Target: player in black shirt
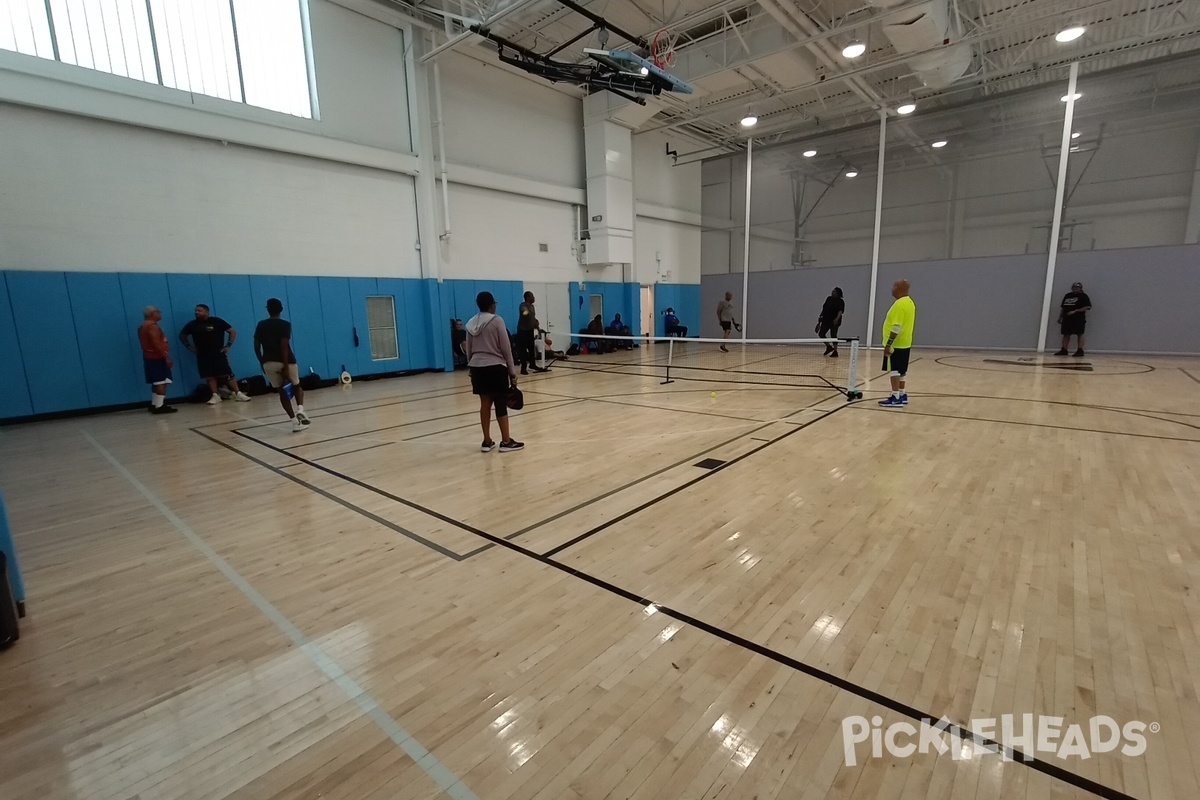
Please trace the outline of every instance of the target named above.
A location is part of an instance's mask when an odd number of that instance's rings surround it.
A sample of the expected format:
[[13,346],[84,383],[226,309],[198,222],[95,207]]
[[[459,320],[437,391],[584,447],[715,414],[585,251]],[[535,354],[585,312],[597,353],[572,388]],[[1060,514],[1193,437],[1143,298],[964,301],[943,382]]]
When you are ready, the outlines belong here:
[[1064,356],[1069,354],[1070,336],[1077,336],[1077,349],[1073,355],[1077,357],[1084,357],[1086,314],[1092,307],[1089,296],[1084,292],[1082,283],[1077,282],[1072,285],[1070,292],[1065,295],[1061,303],[1059,321],[1061,326],[1062,340],[1061,348],[1055,355]]
[[[842,290],[838,287],[834,287],[830,296],[825,299],[815,330],[820,338],[836,339],[844,312],[845,306]],[[831,357],[839,357],[837,341],[826,343],[824,355]]]
[[[254,337],[255,352],[270,383],[278,389],[281,405],[291,420],[293,432],[302,431],[311,423],[303,408],[303,391],[300,385],[297,362],[291,343],[292,327],[290,322],[281,318],[283,303],[275,298],[270,298],[266,306],[270,318],[260,321],[257,325]],[[295,411],[292,404],[293,396],[296,401]]]
[[230,324],[218,317],[211,316],[209,306],[198,303],[194,311],[195,319],[187,323],[180,332],[180,340],[197,358],[199,374],[207,383],[212,393],[208,405],[219,404],[222,399],[218,391],[219,384],[224,383],[236,401],[247,402],[252,398],[240,391],[226,354],[236,341],[237,332]]

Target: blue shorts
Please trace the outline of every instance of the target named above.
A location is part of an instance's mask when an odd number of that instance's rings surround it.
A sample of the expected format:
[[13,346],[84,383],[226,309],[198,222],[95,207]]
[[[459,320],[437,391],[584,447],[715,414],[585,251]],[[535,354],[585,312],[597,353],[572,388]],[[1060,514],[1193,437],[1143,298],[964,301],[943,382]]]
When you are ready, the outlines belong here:
[[144,367],[145,382],[152,385],[167,384],[172,383],[172,376],[170,368],[168,368],[164,359],[143,359]]
[[891,356],[884,356],[882,369],[886,372],[897,374],[902,377],[906,375],[910,359],[911,348],[905,348],[903,349],[893,349]]

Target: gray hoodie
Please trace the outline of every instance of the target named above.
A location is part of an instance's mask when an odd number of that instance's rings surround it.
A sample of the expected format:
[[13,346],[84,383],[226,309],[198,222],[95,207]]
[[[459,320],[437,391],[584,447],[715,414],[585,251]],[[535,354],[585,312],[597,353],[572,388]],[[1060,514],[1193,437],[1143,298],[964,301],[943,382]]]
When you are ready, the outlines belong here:
[[480,367],[506,365],[510,374],[515,377],[517,373],[512,354],[507,328],[503,320],[497,315],[487,312],[481,312],[466,323],[467,336],[465,349],[470,367]]

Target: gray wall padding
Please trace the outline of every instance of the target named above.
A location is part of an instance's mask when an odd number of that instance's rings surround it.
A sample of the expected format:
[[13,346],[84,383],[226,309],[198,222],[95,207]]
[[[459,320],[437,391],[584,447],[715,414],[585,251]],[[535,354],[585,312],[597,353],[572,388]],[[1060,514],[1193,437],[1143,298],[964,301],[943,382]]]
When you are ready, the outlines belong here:
[[[1195,325],[1191,306],[1200,298],[1200,245],[1185,245],[1118,250],[1061,253],[1058,258],[1047,341],[1048,351],[1058,349],[1057,307],[1073,281],[1082,281],[1096,308],[1088,316],[1087,343],[1089,350],[1200,353],[1200,327]],[[876,296],[874,343],[878,345],[884,316],[891,302],[890,288],[896,278],[909,278],[917,308],[916,346],[1035,350],[1047,261],[1045,254],[880,264]],[[835,284],[845,291],[847,308],[841,335],[865,338],[869,266],[751,272],[748,333],[754,338],[810,338],[822,302]],[[741,274],[703,275],[701,290],[701,336],[719,337],[715,306],[726,289],[734,291],[736,308],[741,308]]]

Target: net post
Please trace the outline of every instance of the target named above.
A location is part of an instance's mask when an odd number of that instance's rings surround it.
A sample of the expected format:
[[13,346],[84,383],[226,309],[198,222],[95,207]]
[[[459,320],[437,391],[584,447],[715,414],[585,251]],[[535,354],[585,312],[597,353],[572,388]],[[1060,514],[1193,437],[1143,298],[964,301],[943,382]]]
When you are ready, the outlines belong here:
[[675,337],[668,337],[668,358],[666,368],[666,373],[665,378],[660,385],[665,385],[673,382],[670,376],[671,362],[672,364]]
[[857,374],[858,361],[860,349],[860,343],[858,338],[854,338],[850,340],[850,353],[849,372],[847,380],[847,388],[846,392],[847,400],[861,399],[862,394],[857,388],[858,378]]

